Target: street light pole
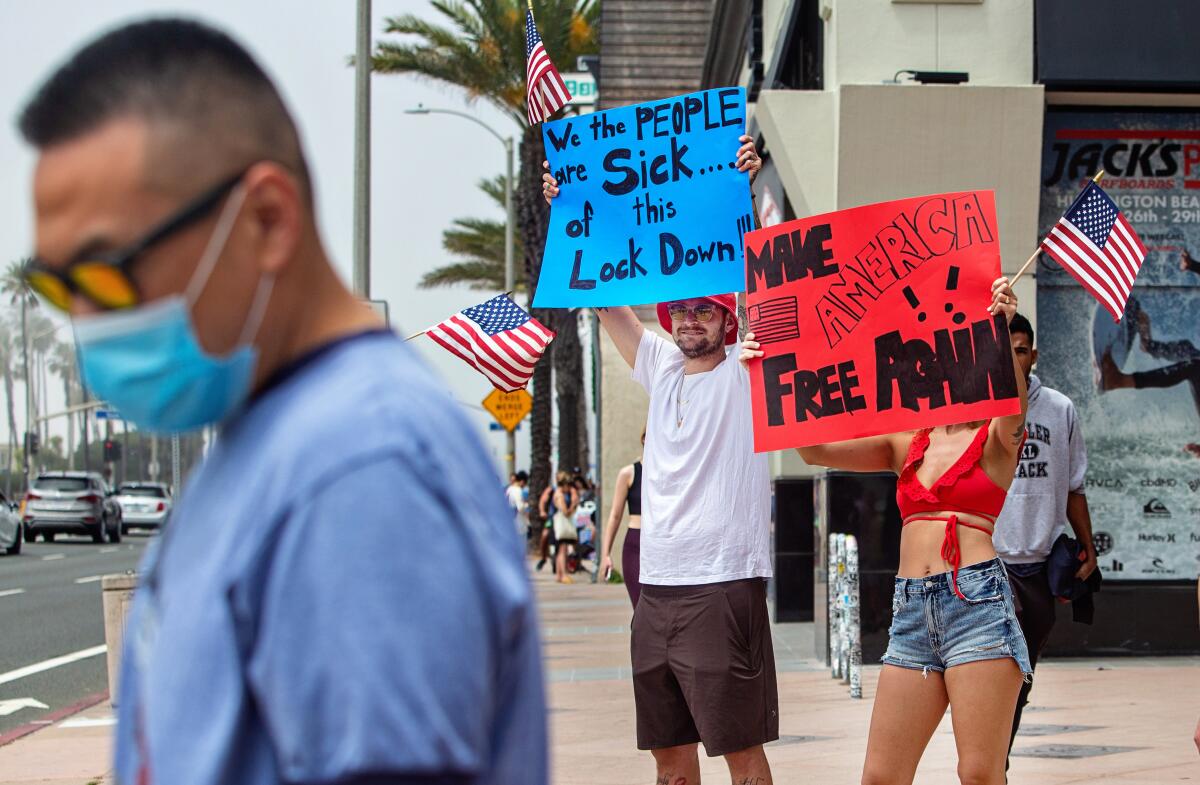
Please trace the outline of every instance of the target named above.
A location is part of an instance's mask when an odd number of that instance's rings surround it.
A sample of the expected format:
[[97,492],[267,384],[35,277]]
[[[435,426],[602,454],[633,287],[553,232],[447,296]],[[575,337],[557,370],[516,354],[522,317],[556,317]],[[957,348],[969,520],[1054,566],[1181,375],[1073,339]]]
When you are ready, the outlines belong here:
[[[504,140],[507,162],[507,172],[505,180],[505,197],[506,215],[505,238],[505,290],[512,293],[515,287],[514,246],[514,215],[513,192],[514,148],[512,136]],[[516,472],[516,439],[514,430],[508,430],[506,434],[506,455],[507,473],[510,477]]]
[[354,203],[354,253],[353,286],[355,293],[366,300],[370,298],[370,91],[371,57],[371,0],[358,0],[355,70],[355,98]]
[[[471,121],[485,129],[503,145],[506,155],[506,174],[504,186],[506,217],[505,234],[505,290],[510,293],[515,289],[514,236],[514,214],[513,191],[514,165],[514,141],[512,137],[504,137],[490,126],[472,115],[454,110],[429,108],[419,105],[415,108],[404,110],[408,114],[445,114],[457,116]],[[516,439],[514,431],[508,431],[506,438],[506,464],[507,472],[510,476],[515,473],[516,455]]]

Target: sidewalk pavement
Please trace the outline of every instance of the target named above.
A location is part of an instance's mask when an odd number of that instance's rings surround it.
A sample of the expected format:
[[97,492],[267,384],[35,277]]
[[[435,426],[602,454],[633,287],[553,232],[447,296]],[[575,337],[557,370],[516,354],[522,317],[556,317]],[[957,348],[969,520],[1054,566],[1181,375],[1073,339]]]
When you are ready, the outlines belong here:
[[[1147,785],[1200,782],[1200,757],[1191,739],[1200,711],[1200,657],[1051,660],[1039,665],[1036,685],[1012,762],[1009,783]],[[540,605],[552,738],[553,780],[554,785],[648,785],[655,780],[652,757],[635,749],[633,697],[629,665],[629,604],[623,585],[593,585],[583,572],[575,585],[556,585],[548,571],[532,574]],[[863,668],[864,699],[850,700],[847,686],[831,679],[825,666],[813,659],[812,624],[783,624],[773,626],[780,695],[780,740],[767,748],[777,784],[849,785],[859,782],[878,666]],[[0,748],[0,785],[110,785],[112,713],[106,701]],[[957,785],[956,754],[948,716],[930,742],[916,777],[919,785]],[[709,784],[729,781],[722,760],[702,758],[702,776]]]

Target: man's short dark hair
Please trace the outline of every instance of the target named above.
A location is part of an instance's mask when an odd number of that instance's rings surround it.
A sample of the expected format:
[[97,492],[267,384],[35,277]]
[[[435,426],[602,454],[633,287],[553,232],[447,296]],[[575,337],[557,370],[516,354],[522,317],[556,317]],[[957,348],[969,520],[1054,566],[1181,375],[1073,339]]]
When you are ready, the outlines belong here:
[[112,30],[83,47],[53,73],[24,108],[17,125],[27,142],[42,150],[78,139],[114,120],[133,119],[144,122],[151,130],[147,162],[148,176],[158,184],[188,188],[213,180],[215,168],[232,171],[260,160],[276,161],[296,175],[311,205],[311,185],[296,126],[272,81],[247,51],[227,34],[199,22],[167,17],[134,23]]
[[1016,313],[1011,320],[1009,326],[1009,330],[1010,334],[1023,333],[1027,335],[1031,347],[1035,345],[1034,338],[1034,330],[1028,319],[1020,313]]

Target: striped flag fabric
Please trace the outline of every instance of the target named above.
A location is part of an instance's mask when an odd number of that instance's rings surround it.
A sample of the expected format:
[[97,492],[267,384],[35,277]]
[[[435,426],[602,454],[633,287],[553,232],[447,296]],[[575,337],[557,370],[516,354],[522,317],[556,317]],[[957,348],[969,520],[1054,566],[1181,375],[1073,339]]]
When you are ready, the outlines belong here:
[[1147,253],[1141,240],[1114,202],[1096,183],[1092,181],[1083,191],[1042,242],[1041,248],[1058,262],[1119,322],[1122,317],[1137,275]]
[[535,24],[531,6],[527,11],[526,21],[527,47],[527,115],[530,126],[541,123],[570,101],[571,97],[564,81],[549,58]]
[[753,306],[748,309],[748,330],[754,334],[755,340],[762,344],[778,342],[799,338],[798,313],[798,302],[796,297],[775,298]]
[[497,388],[509,392],[524,389],[533,373],[534,367],[555,335],[511,300],[506,293],[478,305],[467,308],[425,331],[429,338],[479,371]]

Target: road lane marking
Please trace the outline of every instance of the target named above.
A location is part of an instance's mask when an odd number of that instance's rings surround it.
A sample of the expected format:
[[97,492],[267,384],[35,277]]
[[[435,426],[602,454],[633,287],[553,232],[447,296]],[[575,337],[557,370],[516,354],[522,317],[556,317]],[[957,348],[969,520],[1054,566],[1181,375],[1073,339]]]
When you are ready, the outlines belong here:
[[94,575],[75,579],[74,584],[85,584],[100,581],[102,580],[103,576],[99,575]]
[[65,554],[52,554],[41,557],[42,562],[43,561],[60,560],[65,558]]
[[0,700],[0,716],[8,716],[26,708],[39,709],[49,709],[49,706],[31,697],[6,700]]
[[0,591],[0,597],[13,596],[25,593],[25,589],[21,588],[13,589]]
[[0,686],[39,673],[50,670],[103,654],[108,650],[104,644],[47,660],[0,674]]
[[59,727],[106,727],[110,725],[116,725],[116,717],[78,717],[73,719],[67,720],[63,723],[59,723]]
[[120,551],[119,547],[108,547],[106,548],[100,548],[97,553],[104,554]]

